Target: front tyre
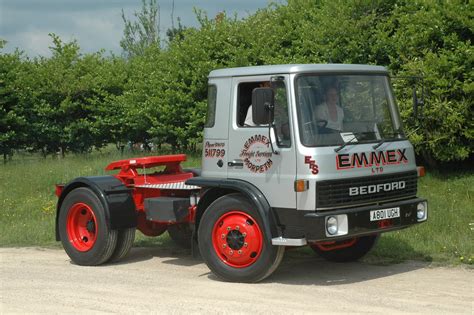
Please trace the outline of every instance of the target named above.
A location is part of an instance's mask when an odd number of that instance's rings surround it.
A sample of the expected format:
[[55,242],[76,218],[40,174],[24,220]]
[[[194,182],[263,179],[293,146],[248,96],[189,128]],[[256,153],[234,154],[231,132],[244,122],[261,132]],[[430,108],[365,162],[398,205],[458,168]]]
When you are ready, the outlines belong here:
[[61,206],[58,221],[58,225],[61,242],[66,252],[73,262],[79,265],[92,266],[101,264],[107,261],[112,255],[116,246],[118,233],[116,230],[111,230],[107,224],[104,209],[100,201],[93,191],[85,187],[81,187],[73,190],[66,196]]
[[355,261],[361,258],[367,254],[373,247],[376,243],[380,235],[370,235],[341,241],[320,243],[310,244],[310,247],[320,256],[325,259],[329,261],[336,262],[350,262]]
[[226,281],[239,282],[258,282],[269,276],[278,266],[282,259],[284,252],[284,246],[273,246],[269,240],[270,236],[265,235],[262,219],[251,203],[240,194],[230,194],[221,197],[214,201],[204,213],[201,219],[198,231],[198,238],[200,253],[207,265],[215,275]]

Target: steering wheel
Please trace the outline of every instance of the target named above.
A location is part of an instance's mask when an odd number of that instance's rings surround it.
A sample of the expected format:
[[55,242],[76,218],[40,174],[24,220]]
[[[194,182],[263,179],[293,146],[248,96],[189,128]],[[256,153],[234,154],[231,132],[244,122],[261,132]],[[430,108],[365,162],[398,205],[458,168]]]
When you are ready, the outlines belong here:
[[323,119],[318,119],[320,120],[316,120],[316,124],[318,129],[318,133],[321,134],[326,134],[339,133],[339,130],[334,129],[330,128],[327,127],[328,121]]
[[323,119],[318,119],[317,121],[316,119],[316,124],[318,127],[319,128],[326,128],[326,127],[328,123],[328,121]]

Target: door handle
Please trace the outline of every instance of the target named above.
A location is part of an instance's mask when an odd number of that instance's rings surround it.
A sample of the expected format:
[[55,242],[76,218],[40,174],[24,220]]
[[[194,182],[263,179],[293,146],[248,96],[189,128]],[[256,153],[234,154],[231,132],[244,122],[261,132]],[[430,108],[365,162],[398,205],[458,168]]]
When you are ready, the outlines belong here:
[[242,168],[243,166],[243,161],[239,159],[236,159],[230,162],[228,162],[228,167],[235,167]]

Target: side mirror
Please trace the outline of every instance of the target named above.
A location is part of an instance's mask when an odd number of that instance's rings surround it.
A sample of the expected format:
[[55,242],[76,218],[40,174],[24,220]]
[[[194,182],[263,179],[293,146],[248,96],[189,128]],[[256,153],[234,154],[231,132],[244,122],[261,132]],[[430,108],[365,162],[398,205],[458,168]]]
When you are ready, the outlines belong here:
[[255,88],[252,92],[252,114],[254,123],[258,125],[268,125],[273,120],[274,98],[274,92],[272,88]]

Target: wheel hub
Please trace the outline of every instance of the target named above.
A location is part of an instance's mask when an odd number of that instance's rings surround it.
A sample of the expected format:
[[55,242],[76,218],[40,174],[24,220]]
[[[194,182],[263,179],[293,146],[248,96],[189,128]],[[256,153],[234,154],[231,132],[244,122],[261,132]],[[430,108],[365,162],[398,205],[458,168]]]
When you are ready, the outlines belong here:
[[218,257],[226,264],[232,267],[239,268],[247,267],[256,262],[263,248],[263,235],[256,221],[247,213],[239,211],[231,211],[223,215],[215,222],[212,235],[213,247]]
[[95,224],[93,220],[89,220],[86,225],[86,228],[88,232],[93,233],[95,232]]
[[227,236],[226,240],[229,247],[234,250],[238,250],[242,248],[244,245],[244,237],[242,233],[240,231],[236,230],[231,230],[227,235]]
[[95,214],[92,208],[88,205],[84,203],[79,202],[72,205],[68,212],[66,227],[69,241],[72,246],[77,250],[82,252],[89,251],[94,245],[97,239],[97,223]]

